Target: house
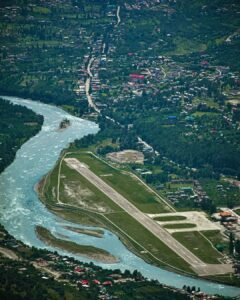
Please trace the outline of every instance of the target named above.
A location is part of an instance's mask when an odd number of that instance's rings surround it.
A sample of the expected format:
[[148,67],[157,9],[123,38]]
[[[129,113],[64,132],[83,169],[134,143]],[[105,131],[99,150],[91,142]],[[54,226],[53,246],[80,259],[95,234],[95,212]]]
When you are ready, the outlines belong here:
[[146,77],[144,75],[136,74],[130,74],[129,77],[133,79],[143,79]]
[[88,288],[89,286],[89,281],[84,279],[80,281],[81,286],[84,287]]
[[105,281],[104,283],[103,281],[103,286],[112,286],[112,282],[110,281]]
[[102,284],[101,283],[99,280],[95,279],[93,281],[94,284],[98,285]]
[[232,216],[232,213],[227,211],[223,211],[218,214],[223,218],[227,218]]
[[85,269],[83,269],[78,266],[77,265],[74,269],[74,272],[77,273],[84,273]]

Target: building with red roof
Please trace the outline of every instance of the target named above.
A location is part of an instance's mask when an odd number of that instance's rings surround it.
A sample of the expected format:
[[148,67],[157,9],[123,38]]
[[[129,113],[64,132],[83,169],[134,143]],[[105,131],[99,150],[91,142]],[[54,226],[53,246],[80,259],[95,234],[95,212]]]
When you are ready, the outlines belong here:
[[144,75],[136,74],[130,74],[129,77],[133,79],[143,79],[146,77]]

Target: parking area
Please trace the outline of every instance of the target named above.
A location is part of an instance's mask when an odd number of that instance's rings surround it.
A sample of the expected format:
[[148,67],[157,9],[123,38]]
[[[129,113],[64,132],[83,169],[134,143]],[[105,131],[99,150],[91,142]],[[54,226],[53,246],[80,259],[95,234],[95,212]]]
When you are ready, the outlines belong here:
[[221,229],[220,225],[209,220],[204,212],[194,211],[189,211],[187,212],[163,213],[161,214],[147,214],[153,219],[154,219],[158,217],[166,217],[177,216],[175,217],[182,216],[186,218],[187,219],[182,220],[166,221],[158,221],[156,220],[157,223],[163,226],[169,224],[194,224],[197,226],[190,228],[170,228],[172,229],[167,228],[165,229],[171,233],[175,232],[196,231],[217,230],[221,230]]

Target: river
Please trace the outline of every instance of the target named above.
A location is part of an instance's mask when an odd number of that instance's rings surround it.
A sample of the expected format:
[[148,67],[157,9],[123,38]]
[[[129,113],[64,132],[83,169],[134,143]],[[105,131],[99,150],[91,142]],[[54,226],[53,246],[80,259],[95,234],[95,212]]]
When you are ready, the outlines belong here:
[[[80,234],[67,230],[64,226],[69,225],[74,227],[91,228],[77,225],[61,219],[50,212],[46,208],[39,200],[34,188],[41,178],[53,168],[62,150],[67,147],[69,143],[84,136],[84,135],[97,133],[99,129],[97,124],[89,121],[80,119],[70,115],[57,107],[39,102],[12,97],[1,97],[9,100],[13,103],[23,105],[44,116],[44,123],[41,131],[25,143],[18,151],[14,161],[0,176],[0,221],[13,236],[21,240],[28,245],[51,250],[56,250],[40,241],[35,234],[35,225],[41,225],[49,229],[54,233],[66,236],[71,240],[83,244],[92,245],[99,247],[108,251],[120,259],[119,263],[113,264],[105,264],[95,263],[106,268],[118,268],[122,270],[128,269],[131,271],[137,269],[146,277],[159,280],[161,283],[181,288],[185,285],[200,287],[202,291],[211,294],[219,294],[227,296],[235,296],[240,295],[240,288],[233,287],[181,275],[158,268],[148,264],[128,250],[121,242],[117,236],[106,230],[105,229],[103,238],[97,238],[90,236]],[[68,118],[71,122],[71,126],[62,131],[57,130],[60,122],[64,118]],[[72,256],[85,262],[89,262],[88,259],[57,250],[61,254]]]

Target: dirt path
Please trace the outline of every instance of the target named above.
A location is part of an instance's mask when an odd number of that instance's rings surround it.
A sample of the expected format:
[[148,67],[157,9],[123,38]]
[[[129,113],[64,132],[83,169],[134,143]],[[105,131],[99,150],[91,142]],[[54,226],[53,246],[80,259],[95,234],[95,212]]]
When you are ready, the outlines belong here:
[[118,6],[117,11],[117,27],[119,25],[121,21],[120,14],[120,6]]
[[230,272],[232,272],[232,265],[225,265],[221,264],[217,265],[210,265],[203,262],[191,252],[180,243],[176,240],[165,230],[158,224],[148,216],[139,210],[125,198],[108,185],[100,178],[91,171],[89,169],[86,165],[74,158],[65,158],[67,165],[78,172],[88,180],[106,195],[119,206],[125,210],[129,214],[146,228],[153,234],[163,242],[178,255],[191,265],[191,266],[198,275],[205,275],[220,274]]
[[56,271],[54,271],[46,267],[40,266],[36,263],[34,261],[33,265],[35,268],[44,272],[45,272],[54,277],[54,279],[58,280],[58,279],[61,275],[61,273]]
[[11,250],[6,248],[0,247],[0,253],[6,257],[11,259],[13,260],[17,260],[19,259],[17,255]]

